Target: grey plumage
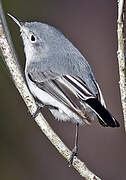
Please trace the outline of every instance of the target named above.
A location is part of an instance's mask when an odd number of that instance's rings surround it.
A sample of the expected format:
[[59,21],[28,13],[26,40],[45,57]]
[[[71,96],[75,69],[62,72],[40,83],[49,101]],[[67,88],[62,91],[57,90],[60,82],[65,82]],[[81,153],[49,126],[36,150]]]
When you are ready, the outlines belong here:
[[[37,52],[38,51],[40,46],[42,45],[44,49],[48,48],[48,55],[44,58],[42,53],[40,53],[36,63],[36,56],[31,58],[33,59],[30,61],[34,64],[30,64],[30,68],[35,68],[39,71],[45,72],[46,71],[51,70],[60,74],[68,74],[72,76],[77,76],[83,79],[87,85],[94,95],[98,94],[96,86],[94,83],[95,79],[92,71],[87,61],[86,60],[78,50],[73,45],[68,39],[66,39],[64,35],[59,31],[53,27],[49,25],[42,23],[35,22],[31,23],[25,23],[25,26],[29,28],[36,36],[41,37],[43,38],[39,46],[38,44],[34,45],[34,49],[35,47]],[[38,34],[37,31],[41,33]]]
[[[24,27],[28,29],[36,39],[36,43],[33,43],[33,49],[34,55],[28,54],[32,52],[28,49],[32,48],[30,43],[28,43],[26,34],[22,31],[22,35],[25,48],[26,58],[26,65],[25,72],[28,84],[30,89],[34,96],[35,96],[40,100],[40,98],[36,95],[35,90],[33,93],[33,86],[31,89],[31,84],[30,80],[35,83],[35,85],[52,96],[54,98],[61,102],[67,107],[66,111],[62,108],[55,105],[60,111],[53,109],[51,111],[56,118],[63,120],[70,120],[82,124],[85,122],[90,123],[90,119],[95,119],[94,111],[97,115],[102,125],[107,126],[118,126],[118,124],[114,118],[110,114],[106,109],[106,113],[108,114],[107,118],[110,118],[110,124],[108,119],[104,121],[103,116],[101,118],[101,114],[97,113],[96,109],[92,111],[92,107],[87,103],[85,103],[87,98],[95,98],[96,103],[99,95],[102,105],[102,109],[105,104],[103,98],[102,94],[98,86],[92,71],[88,63],[84,57],[62,33],[53,27],[49,25],[41,23],[35,22],[29,23],[25,22]],[[72,81],[74,81],[74,85],[72,84],[71,88],[73,92],[71,96],[70,85],[71,78],[73,78]],[[68,109],[74,113],[72,117],[69,112],[67,114]],[[51,104],[51,102],[44,102],[41,97],[41,101],[45,104]],[[75,87],[76,82],[80,87]],[[31,78],[29,81],[28,77],[28,73]],[[61,87],[62,85],[62,91],[58,92]],[[56,83],[60,84],[60,88],[58,84],[56,88]],[[79,89],[82,84],[83,87]],[[65,84],[64,83],[60,81],[63,80]],[[65,86],[64,90],[63,86]]]
[[83,56],[78,50],[60,31],[53,27],[49,25],[43,23],[35,22],[27,22],[23,23],[18,20],[13,16],[9,15],[18,25],[20,28],[22,38],[24,43],[24,47],[26,58],[25,74],[28,86],[31,92],[34,96],[37,99],[43,104],[56,107],[50,110],[56,118],[63,120],[70,120],[77,123],[82,124],[85,122],[89,124],[96,114],[98,118],[100,123],[104,126],[118,127],[119,124],[111,114],[107,111],[101,91],[96,81],[91,68],[86,60]]
[[23,40],[26,59],[25,74],[28,86],[31,92],[37,101],[39,101],[39,107],[44,105],[48,107],[56,119],[65,121],[69,120],[76,123],[75,145],[70,156],[69,165],[71,165],[74,157],[77,153],[78,139],[78,125],[86,123],[90,124],[93,119],[97,116],[99,121],[102,126],[107,127],[118,127],[120,126],[118,122],[108,111],[106,107],[102,93],[98,84],[95,79],[94,75],[90,66],[84,57],[72,43],[59,31],[55,28],[49,25],[42,23],[37,22],[23,23],[18,20],[13,16],[9,15],[18,25],[20,27],[21,35]]
[[[36,55],[34,61],[33,55],[30,61],[31,62],[26,65],[25,73],[27,78],[27,74],[30,74],[32,77],[32,81],[41,82],[45,82],[46,88],[43,90],[47,91],[47,82],[49,86],[49,80],[55,79],[60,77],[61,76],[65,75],[69,75],[73,77],[78,77],[86,80],[85,81],[85,82],[95,96],[99,93],[96,86],[94,82],[95,80],[91,69],[88,63],[87,62],[78,50],[74,47],[70,41],[66,39],[62,33],[58,31],[53,27],[46,24],[38,23],[34,22],[36,23],[26,23],[25,26],[29,28],[32,32],[32,33],[36,34],[36,26],[41,29],[41,33],[38,38],[39,40],[39,37],[44,37],[41,42],[39,41],[40,44],[34,45],[35,49],[35,51],[38,51],[41,44],[43,45],[43,48],[48,49],[48,53],[43,58],[43,53],[40,53],[39,60],[38,58],[36,63]],[[69,115],[68,117],[69,112],[66,117],[64,112],[60,113],[60,116],[57,110],[51,110],[51,111],[56,118],[63,120],[71,120],[75,122],[77,121],[81,124],[85,123],[84,122],[81,116],[81,119],[75,115],[72,117]],[[79,101],[77,97],[75,99],[74,97],[75,102],[73,102],[74,107],[75,106],[77,102],[79,104],[77,110],[75,109],[71,110],[73,111],[82,111],[83,108]],[[77,94],[74,92],[72,96],[69,92],[69,99],[73,99],[73,95]],[[64,98],[64,94],[60,94],[60,98],[59,96],[58,99],[61,103],[61,97]],[[90,118],[93,119],[94,117],[95,116],[90,113],[91,114]],[[91,112],[89,108],[88,109],[85,105],[85,108],[87,108],[87,112]],[[26,46],[26,49],[30,48],[25,43],[25,40],[24,43]],[[53,78],[49,74],[50,70],[52,73]],[[55,93],[55,99],[57,95],[57,91],[55,86],[56,95]],[[68,98],[67,97],[67,102],[65,102],[65,106],[69,101]],[[56,48],[58,47],[60,48],[57,52]],[[47,74],[43,77],[44,72]],[[49,90],[52,87],[51,83],[51,87],[48,87]],[[69,102],[70,103],[70,105],[69,109],[71,107],[71,103]],[[84,112],[83,119],[85,114]],[[67,90],[69,90],[68,87]],[[57,106],[56,103],[55,106]],[[23,32],[22,35],[23,37]],[[56,73],[56,78],[55,76]],[[54,86],[53,89],[54,91]],[[47,92],[50,93],[49,91]],[[54,97],[54,92],[53,95]]]

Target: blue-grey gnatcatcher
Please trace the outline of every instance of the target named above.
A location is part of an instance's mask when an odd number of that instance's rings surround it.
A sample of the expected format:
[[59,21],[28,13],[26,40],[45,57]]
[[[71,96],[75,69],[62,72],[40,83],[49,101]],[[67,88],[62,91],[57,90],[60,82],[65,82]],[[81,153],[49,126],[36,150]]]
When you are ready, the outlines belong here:
[[110,114],[106,108],[102,94],[98,84],[95,79],[94,75],[90,66],[84,57],[72,43],[58,30],[50,25],[38,22],[26,22],[24,23],[20,21],[13,16],[8,14],[19,26],[24,45],[24,49],[26,57],[25,75],[29,89],[35,98],[38,105],[38,109],[34,115],[35,116],[37,115],[41,107],[47,106],[56,119],[66,121],[68,120],[76,123],[76,128],[75,145],[72,152],[69,163],[71,165],[74,157],[77,153],[78,129],[78,125],[87,123],[89,125],[96,115],[100,124],[105,127],[118,127],[120,126],[116,119]]

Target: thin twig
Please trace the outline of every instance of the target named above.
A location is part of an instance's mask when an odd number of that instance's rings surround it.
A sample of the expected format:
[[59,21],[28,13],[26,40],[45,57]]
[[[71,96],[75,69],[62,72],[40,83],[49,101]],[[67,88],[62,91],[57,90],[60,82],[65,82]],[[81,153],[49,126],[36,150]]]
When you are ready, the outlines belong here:
[[[36,111],[37,108],[35,102],[28,89],[25,82],[20,70],[16,56],[13,49],[12,48],[12,44],[10,39],[3,12],[2,7],[0,2],[0,46],[4,61],[9,69],[11,75],[16,87],[18,90],[23,99],[29,110],[32,114]],[[39,114],[35,119],[36,122],[40,128],[47,137],[63,157],[69,160],[71,152],[66,146],[60,139],[52,129],[44,118],[40,112]],[[79,172],[79,174],[87,180],[100,180],[100,178],[95,175],[87,168],[85,164],[76,157],[75,156],[73,163],[74,168]]]
[[118,30],[117,28],[118,42],[118,50],[117,52],[119,67],[120,81],[119,82],[120,86],[121,98],[122,105],[124,118],[125,130],[126,132],[126,62],[124,52],[124,36],[123,38],[124,34],[124,8],[125,0],[118,0],[118,15],[117,26]]

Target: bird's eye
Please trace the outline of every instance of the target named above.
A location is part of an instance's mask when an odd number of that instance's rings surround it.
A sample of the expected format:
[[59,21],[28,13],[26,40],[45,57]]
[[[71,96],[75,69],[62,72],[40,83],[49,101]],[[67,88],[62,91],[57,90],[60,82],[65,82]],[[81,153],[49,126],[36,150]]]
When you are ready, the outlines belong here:
[[36,37],[32,34],[30,38],[31,42],[36,42]]

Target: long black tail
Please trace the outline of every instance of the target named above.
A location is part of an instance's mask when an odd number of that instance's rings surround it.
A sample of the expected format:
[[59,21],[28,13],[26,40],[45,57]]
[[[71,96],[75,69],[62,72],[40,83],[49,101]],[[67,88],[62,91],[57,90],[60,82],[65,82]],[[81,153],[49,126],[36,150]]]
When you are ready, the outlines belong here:
[[116,119],[111,115],[107,109],[105,109],[105,107],[101,105],[101,104],[98,100],[97,98],[90,98],[85,101],[87,104],[96,114],[98,116],[99,122],[102,126],[106,127],[110,126],[108,127],[120,127],[120,125]]

